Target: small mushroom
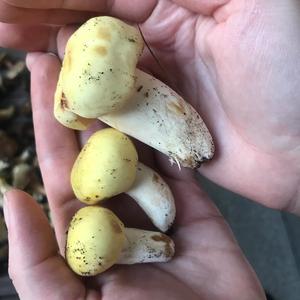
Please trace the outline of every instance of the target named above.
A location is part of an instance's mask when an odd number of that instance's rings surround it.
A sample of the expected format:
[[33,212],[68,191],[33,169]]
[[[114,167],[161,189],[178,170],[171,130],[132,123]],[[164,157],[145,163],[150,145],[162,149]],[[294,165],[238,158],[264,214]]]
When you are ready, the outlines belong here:
[[7,55],[5,52],[0,52],[0,66],[1,66],[3,62]]
[[54,113],[58,121],[70,128],[81,130],[86,129],[93,120],[97,118],[111,126],[139,140],[169,156],[171,161],[187,167],[197,168],[202,161],[212,158],[214,151],[214,147],[211,135],[201,118],[194,108],[166,85],[152,76],[136,69],[137,62],[143,50],[144,44],[143,39],[138,29],[112,17],[96,17],[88,21],[77,30],[71,37],[68,42],[55,96]]
[[28,147],[24,149],[21,153],[16,159],[16,162],[19,163],[29,163],[30,161],[33,157],[33,149],[30,147]]
[[76,197],[83,202],[90,205],[96,204],[103,200],[122,193],[126,193],[134,199],[151,219],[154,225],[164,232],[168,230],[174,221],[176,210],[173,196],[170,189],[165,181],[159,175],[150,168],[139,162],[136,150],[133,144],[127,136],[113,128],[109,128],[98,131],[91,136],[84,147],[81,151],[73,167],[71,174],[71,184]]
[[5,179],[10,178],[10,167],[11,167],[10,163],[5,160],[0,160],[0,178],[4,178]]
[[14,187],[19,189],[23,189],[30,183],[32,172],[32,168],[30,165],[23,163],[15,165],[12,171],[13,181],[13,185]]
[[6,181],[3,177],[0,177],[0,207],[3,208],[3,198],[5,193],[12,188]]
[[12,105],[9,106],[5,108],[0,109],[0,121],[4,121],[8,120],[14,115],[15,111],[15,107]]
[[25,70],[26,65],[24,61],[22,60],[13,64],[12,62],[10,65],[10,66],[5,75],[5,79],[6,78],[10,80],[12,80],[14,79]]
[[7,161],[1,160],[0,161],[0,174],[4,171],[8,169],[10,165]]
[[82,276],[93,276],[101,273],[108,269],[115,264],[128,264],[152,262],[167,262],[174,256],[174,243],[169,237],[161,233],[135,229],[125,228],[123,224],[113,212],[105,208],[94,206],[89,206],[81,209],[75,214],[70,223],[67,235],[66,250],[65,256],[68,264],[73,271]]
[[1,263],[7,260],[8,252],[8,241],[7,230],[4,219],[3,215],[0,212],[0,261]]
[[18,147],[18,146],[15,140],[8,136],[4,131],[0,130],[0,146],[1,144],[0,151],[0,159],[7,158],[11,158],[16,154]]
[[133,184],[135,180],[138,156],[135,147],[129,138],[122,133],[111,128],[98,131],[91,136],[81,151],[74,164],[71,174],[71,182],[74,193],[78,199],[87,204],[95,204],[101,200],[109,198],[128,190]]

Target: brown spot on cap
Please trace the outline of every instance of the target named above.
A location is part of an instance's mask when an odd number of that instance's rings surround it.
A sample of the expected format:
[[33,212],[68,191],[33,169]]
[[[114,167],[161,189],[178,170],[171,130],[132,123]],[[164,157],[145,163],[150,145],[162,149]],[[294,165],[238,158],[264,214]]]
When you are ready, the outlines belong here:
[[64,93],[62,92],[60,103],[62,111],[63,110],[67,109],[69,108],[68,103],[68,101]]
[[102,28],[101,27],[98,31],[97,35],[99,39],[105,40],[109,41],[111,39],[111,35],[109,31],[109,30]]
[[100,55],[102,56],[106,56],[107,54],[107,48],[102,46],[97,46],[99,47],[95,47],[95,51]]
[[72,60],[73,62],[72,57],[71,50],[67,50],[69,51],[65,54],[64,62],[63,63],[63,67],[68,71],[70,71],[72,66]]
[[116,221],[112,220],[111,221],[111,225],[114,232],[118,234],[122,233],[122,228]]
[[160,182],[160,178],[159,177],[155,172],[152,179],[154,183],[156,183]]

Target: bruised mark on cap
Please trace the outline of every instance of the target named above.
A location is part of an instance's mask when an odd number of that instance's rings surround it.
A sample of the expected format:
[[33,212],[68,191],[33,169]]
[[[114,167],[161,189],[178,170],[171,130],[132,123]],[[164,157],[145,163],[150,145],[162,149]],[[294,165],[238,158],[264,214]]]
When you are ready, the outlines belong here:
[[111,220],[110,224],[111,224],[113,231],[118,234],[122,233],[122,229],[121,227],[116,221],[112,220]]
[[109,31],[110,30],[108,30],[101,28],[98,30],[97,37],[100,39],[105,40],[109,40],[107,41],[111,40],[111,35]]
[[160,182],[160,180],[159,176],[155,173],[154,172],[153,177],[152,179],[154,183],[156,183]]
[[96,49],[95,50],[98,54],[102,56],[106,56],[107,54],[107,48],[102,46],[98,46],[94,48]]
[[62,92],[60,103],[61,109],[64,110],[69,108],[68,103],[68,101],[64,93]]
[[65,58],[63,63],[63,67],[69,71],[70,71],[70,70],[72,66],[72,57],[71,50],[70,50],[66,53]]

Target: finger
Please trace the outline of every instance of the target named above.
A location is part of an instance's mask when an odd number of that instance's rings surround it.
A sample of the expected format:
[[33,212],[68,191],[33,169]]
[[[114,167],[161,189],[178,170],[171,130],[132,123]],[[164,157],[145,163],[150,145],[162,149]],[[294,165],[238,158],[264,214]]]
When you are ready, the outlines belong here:
[[172,1],[183,7],[194,12],[210,16],[220,8],[230,2],[230,0],[174,0]]
[[57,35],[60,27],[51,26],[43,25],[28,25],[12,24],[0,23],[0,46],[6,48],[12,48],[22,50],[27,52],[40,51],[50,52],[57,53],[56,42]]
[[57,37],[57,51],[60,59],[63,60],[66,45],[68,41],[71,36],[78,28],[78,26],[72,25],[66,25],[59,30]]
[[4,23],[34,24],[54,24],[58,25],[62,24],[79,23],[83,22],[95,15],[94,13],[69,10],[51,9],[53,10],[21,8],[9,5],[4,1],[0,1],[0,21]]
[[59,124],[55,119],[53,113],[54,94],[59,72],[61,66],[59,60],[56,56],[48,54],[44,54],[37,57],[36,61],[31,63],[31,89],[33,113],[33,118],[38,158],[52,214],[53,222],[60,245],[63,244],[64,233],[71,217],[79,206],[79,202],[75,200],[70,184],[70,174],[72,166],[79,152],[79,150],[75,133]]
[[11,7],[32,9],[37,9],[41,11],[45,11],[50,9],[58,11],[69,10],[89,11],[112,15],[117,17],[126,19],[130,21],[137,22],[143,22],[149,17],[152,12],[158,1],[156,0],[145,0],[147,1],[133,0],[129,1],[125,0],[89,0],[85,1],[77,0],[70,0],[66,1],[60,0],[49,1],[43,0],[44,1],[34,0],[25,1],[13,0],[5,1],[5,4],[9,3]]
[[50,299],[55,292],[55,299],[85,299],[85,288],[79,280],[66,265],[64,261],[58,254],[58,250],[54,235],[46,217],[42,210],[33,198],[21,191],[14,190],[9,192],[5,196],[5,217],[8,228],[9,250],[9,272],[18,293],[21,299]]
[[[170,263],[158,265],[159,267],[174,275],[181,282],[186,282],[191,289],[198,294],[203,296],[203,299],[240,299],[240,290],[247,291],[245,299],[265,299],[263,291],[259,282],[256,276],[246,260],[233,235],[228,225],[216,207],[205,192],[201,189],[196,181],[185,182],[180,180],[168,180],[175,197],[176,203],[176,216],[174,229],[172,234],[176,247],[176,251],[174,259]],[[207,283],[214,281],[216,285],[207,286]]]
[[63,0],[55,0],[51,1],[45,0],[25,0],[27,1],[19,0],[6,0],[5,2],[13,6],[21,8],[47,9],[66,9],[70,10],[91,11],[105,11],[111,1],[95,0],[84,0],[86,1],[78,0],[65,1]]

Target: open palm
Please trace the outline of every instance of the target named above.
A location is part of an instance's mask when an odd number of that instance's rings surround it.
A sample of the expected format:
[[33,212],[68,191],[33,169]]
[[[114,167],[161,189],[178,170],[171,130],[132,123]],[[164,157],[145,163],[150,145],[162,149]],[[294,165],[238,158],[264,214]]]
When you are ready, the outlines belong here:
[[[48,3],[34,1],[0,1],[0,19],[19,25],[0,25],[0,43],[4,46],[20,48],[30,51],[52,51],[62,54],[69,29],[37,24],[44,23],[59,24],[80,22],[94,14],[89,11],[107,12],[140,23],[145,37],[163,66],[165,71],[151,61],[151,56],[146,53],[142,60],[143,66],[175,88],[198,109],[215,137],[217,152],[214,160],[202,168],[204,174],[225,186],[275,208],[287,208],[296,212],[299,175],[299,132],[297,106],[297,70],[299,71],[299,54],[300,44],[293,32],[297,28],[299,5],[294,1],[286,1],[285,5],[280,5],[275,1],[145,1],[132,1],[130,5],[125,1],[113,1],[114,5],[103,5],[104,1],[65,1],[67,6],[62,9],[62,1]],[[29,198],[23,194],[8,193],[10,210],[17,216],[23,207],[15,200],[17,196],[23,199],[24,209],[33,218],[24,226],[24,217],[10,218],[10,231],[19,231],[17,239],[10,239],[10,243],[19,245],[20,249],[37,247],[29,260],[11,261],[11,272],[19,291],[26,298],[36,287],[35,296],[54,289],[62,299],[84,298],[84,294],[88,292],[91,298],[99,294],[94,291],[101,290],[102,298],[113,299],[119,297],[143,299],[154,298],[169,299],[262,299],[263,294],[226,225],[215,208],[201,191],[188,171],[181,174],[167,167],[162,157],[153,156],[159,170],[168,176],[170,185],[175,195],[178,213],[173,236],[177,249],[176,259],[167,264],[127,267],[118,267],[99,277],[83,283],[68,270],[62,260],[56,254],[56,244],[48,225]],[[52,211],[57,238],[61,249],[64,242],[64,233],[71,216],[78,207],[78,203],[73,198],[68,181],[70,169],[78,152],[78,147],[74,134],[56,123],[52,115],[52,97],[60,65],[57,59],[48,55],[36,55],[35,60],[30,62],[32,75],[32,93],[34,116],[39,159]],[[23,238],[36,225],[44,234]],[[29,282],[20,277],[21,268],[27,269]],[[39,285],[32,285],[32,278],[47,278]],[[33,8],[16,8],[6,3]],[[52,246],[47,249],[43,246],[46,242]]]
[[[67,266],[58,253],[58,247],[63,252],[65,241],[65,233],[71,218],[81,205],[74,197],[69,182],[70,170],[79,151],[79,146],[74,132],[61,126],[53,117],[53,96],[61,62],[54,56],[47,54],[39,54],[31,64],[31,83],[33,114],[38,156],[51,210],[56,239],[42,211],[31,197],[21,192],[12,191],[7,194],[6,209],[10,215],[8,225],[10,249],[10,273],[21,299],[43,298],[50,299],[126,299],[264,299],[263,291],[232,235],[228,226],[208,197],[199,187],[191,171],[187,170],[180,172],[175,168],[170,167],[168,162],[159,154],[155,154],[149,149],[142,149],[140,157],[144,162],[158,169],[168,182],[175,196],[177,214],[171,235],[176,244],[176,256],[171,262],[163,264],[124,266],[117,266],[99,276],[88,279],[80,280]],[[123,196],[107,201],[127,227],[147,228],[151,226],[139,208]]]
[[[214,10],[210,16],[196,14],[162,0],[142,28],[146,38],[165,68],[166,72],[156,69],[151,71],[166,80],[197,108],[207,123],[215,138],[217,152],[213,162],[204,166],[201,171],[212,180],[236,192],[276,209],[285,209],[299,213],[300,207],[299,182],[300,178],[300,106],[299,98],[300,90],[300,33],[300,5],[298,1],[285,1],[283,5],[278,1],[252,1],[234,0],[230,1],[209,1],[229,3]],[[197,6],[194,2],[194,11],[203,11],[201,5]]]

